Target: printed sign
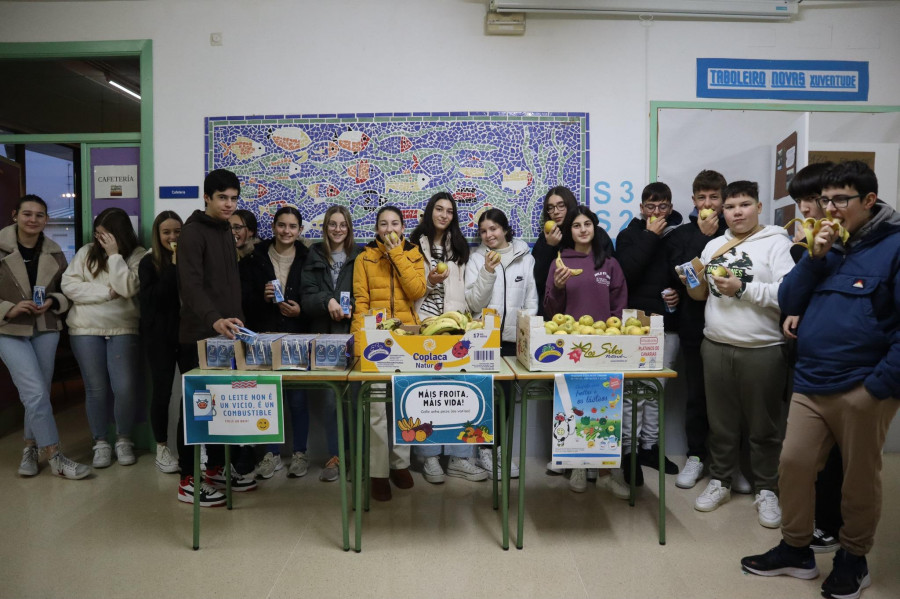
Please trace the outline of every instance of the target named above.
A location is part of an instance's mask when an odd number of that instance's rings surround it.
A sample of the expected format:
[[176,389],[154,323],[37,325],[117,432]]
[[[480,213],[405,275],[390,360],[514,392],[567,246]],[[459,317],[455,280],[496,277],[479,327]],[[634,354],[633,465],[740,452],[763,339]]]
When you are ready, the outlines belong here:
[[138,198],[138,176],[137,165],[106,165],[94,167],[94,187],[95,199]]
[[203,443],[226,444],[284,443],[281,376],[267,374],[258,376],[236,375],[187,375],[183,377],[183,407],[185,443],[191,445]]
[[489,374],[449,374],[440,376],[430,375],[402,375],[393,377],[394,417],[394,436],[396,444],[424,445],[431,444],[493,444],[494,429],[493,408],[493,376]]
[[552,460],[555,466],[566,468],[618,468],[621,461],[622,399],[624,391],[624,373],[557,373],[555,377],[552,440]]
[[199,186],[159,186],[159,195],[160,199],[195,199],[199,197]]
[[723,58],[697,58],[697,97],[740,99],[741,98],[828,101],[867,101],[869,84],[868,62],[850,61],[729,59]]

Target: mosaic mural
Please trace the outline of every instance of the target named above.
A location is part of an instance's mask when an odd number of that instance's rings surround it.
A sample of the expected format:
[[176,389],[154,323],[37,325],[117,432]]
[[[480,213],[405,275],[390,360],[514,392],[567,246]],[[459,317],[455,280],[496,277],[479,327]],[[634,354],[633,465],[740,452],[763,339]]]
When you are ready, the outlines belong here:
[[206,171],[222,167],[236,172],[242,184],[239,208],[250,209],[259,219],[261,237],[270,235],[273,214],[283,205],[295,205],[304,217],[305,237],[322,238],[322,218],[329,205],[340,204],[351,210],[357,240],[372,239],[376,209],[383,205],[393,205],[402,209],[409,230],[416,224],[429,197],[439,191],[449,191],[456,199],[464,235],[476,238],[478,217],[490,207],[505,211],[517,236],[532,242],[538,233],[543,196],[551,186],[566,185],[584,202],[588,196],[589,134],[587,113],[481,112],[420,113],[416,112],[208,117],[205,121]]

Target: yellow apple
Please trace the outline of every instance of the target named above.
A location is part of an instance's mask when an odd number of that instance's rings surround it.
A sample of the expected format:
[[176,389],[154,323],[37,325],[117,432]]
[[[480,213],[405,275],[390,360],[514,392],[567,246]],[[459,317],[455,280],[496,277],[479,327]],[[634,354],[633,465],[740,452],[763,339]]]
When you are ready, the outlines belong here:
[[621,331],[617,328],[613,327],[610,327],[605,330],[603,334],[606,335],[621,335]]
[[558,325],[558,326],[563,324],[566,320],[566,316],[560,313],[556,313],[552,318],[552,321]]
[[601,332],[605,330],[606,328],[606,324],[603,320],[594,321],[593,328]]
[[399,242],[400,239],[397,233],[393,231],[392,230],[389,234],[389,238],[395,243]]
[[556,330],[557,332],[558,327],[557,323],[556,323],[552,321],[548,321],[544,323],[544,325],[545,329],[548,334],[553,334]]
[[606,321],[607,328],[612,328],[619,329],[621,326],[621,320],[617,317],[611,315]]
[[626,320],[624,324],[626,328],[633,326],[641,327],[642,325],[641,321],[637,318],[635,317],[631,317]]
[[715,210],[714,209],[706,208],[708,209],[703,209],[699,211],[699,219],[704,220],[711,216],[715,214]]
[[571,323],[575,323],[575,320],[573,316],[567,314],[566,316],[565,314],[565,321]]
[[447,271],[448,267],[448,265],[444,262],[440,262],[436,265],[435,269],[438,274],[442,274]]
[[551,220],[547,220],[544,225],[544,233],[546,234],[550,234],[556,226],[556,225],[555,221]]
[[625,330],[625,334],[630,335],[642,335],[643,333],[642,327],[638,326],[630,326]]
[[568,334],[565,330],[561,329],[559,329],[554,333],[557,335],[566,335]]
[[591,326],[584,325],[580,325],[579,330],[579,334],[584,335],[591,335],[595,334],[595,329]]
[[649,220],[649,223],[652,223],[659,219],[655,216],[651,216]]
[[650,327],[645,325],[645,326],[642,327],[642,333],[646,335],[647,333],[648,335],[650,331]]
[[591,326],[594,324],[594,320],[592,316],[588,315],[583,315],[578,319],[579,324],[586,326]]
[[563,330],[570,334],[574,332],[575,328],[575,324],[572,322],[565,321],[559,328],[559,330]]
[[720,277],[724,277],[728,276],[728,270],[724,266],[720,265],[716,265],[709,269],[709,275]]

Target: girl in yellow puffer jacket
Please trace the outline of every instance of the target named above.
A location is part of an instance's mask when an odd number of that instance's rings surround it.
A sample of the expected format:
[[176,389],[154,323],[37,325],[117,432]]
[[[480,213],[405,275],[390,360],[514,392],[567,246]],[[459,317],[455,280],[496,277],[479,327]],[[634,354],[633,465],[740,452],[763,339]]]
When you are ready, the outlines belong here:
[[[404,221],[399,208],[384,205],[376,214],[376,239],[368,244],[355,261],[353,283],[355,306],[351,328],[352,333],[358,333],[362,328],[364,316],[374,309],[385,309],[390,317],[399,319],[405,324],[416,324],[415,302],[427,292],[424,259],[418,247],[404,240]],[[385,502],[391,498],[391,490],[388,478],[390,467],[390,478],[399,489],[413,487],[413,480],[409,472],[409,446],[391,448],[388,461],[388,420],[385,403],[372,402],[370,412],[371,441],[370,448],[370,469],[372,498]]]

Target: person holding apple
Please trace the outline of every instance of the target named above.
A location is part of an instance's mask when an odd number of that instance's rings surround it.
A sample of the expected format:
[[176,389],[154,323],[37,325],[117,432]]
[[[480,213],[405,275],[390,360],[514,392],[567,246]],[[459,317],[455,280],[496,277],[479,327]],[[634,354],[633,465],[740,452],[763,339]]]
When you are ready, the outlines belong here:
[[[419,324],[419,319],[415,311],[415,302],[427,294],[424,257],[418,247],[404,239],[404,222],[402,213],[397,207],[385,205],[376,212],[375,239],[367,244],[356,259],[353,272],[353,293],[355,305],[350,332],[356,334],[362,330],[364,317],[373,309],[385,309],[389,318],[396,318],[405,324]],[[412,488],[414,482],[409,472],[409,446],[389,447],[388,427],[389,419],[385,404],[381,402],[373,402],[370,407],[371,444],[370,449],[371,497],[378,501],[389,501],[392,496],[389,479],[400,489]]]
[[[700,349],[703,338],[705,301],[698,301],[689,296],[682,285],[676,285],[679,296],[677,327],[684,363],[684,373],[686,384],[685,429],[688,448],[686,461],[676,480],[676,487],[687,489],[692,488],[703,475],[704,467],[708,462],[707,438],[709,429],[708,422],[703,363]],[[724,234],[727,227],[725,221],[721,216],[723,195],[726,185],[724,176],[714,170],[703,170],[695,178],[692,184],[692,199],[694,206],[688,222],[677,228],[664,239],[670,270],[699,256],[708,242]]]
[[[628,291],[625,276],[619,263],[602,245],[598,217],[587,206],[576,206],[571,223],[571,232],[574,248],[562,250],[557,261],[551,264],[546,283],[546,292],[543,301],[545,314],[563,315],[567,314],[577,317],[585,314],[595,320],[605,320],[615,317],[621,323],[622,310],[628,306]],[[631,489],[625,484],[621,471],[613,475],[609,470],[600,470],[596,483],[598,487],[605,488],[621,499],[628,499]],[[584,492],[587,487],[587,473],[585,469],[572,469],[569,482],[570,489],[575,492]]]
[[[677,333],[679,295],[674,289],[679,286],[674,270],[669,268],[666,253],[666,239],[682,222],[682,215],[673,210],[671,189],[663,182],[653,182],[644,188],[641,195],[641,216],[633,219],[617,237],[617,257],[627,281],[630,307],[664,316],[665,336],[664,368],[671,368],[678,353],[679,341]],[[640,487],[643,483],[642,465],[659,470],[659,415],[657,402],[640,400],[638,405],[639,445],[635,484]],[[626,482],[630,482],[632,401],[630,396],[625,396],[623,406],[622,433],[622,467]],[[666,474],[678,474],[678,466],[666,457],[664,467]],[[666,379],[659,379],[660,384],[664,386]]]
[[789,252],[791,241],[783,227],[759,225],[761,208],[757,183],[737,180],[727,186],[724,195],[723,212],[728,229],[724,235],[707,243],[699,259],[705,264],[705,284],[687,290],[697,301],[706,299],[704,337],[701,347],[703,361],[709,425],[710,482],[694,503],[695,510],[709,512],[730,500],[732,477],[738,465],[742,426],[747,428],[751,468],[759,523],[766,528],[777,528],[781,523],[781,510],[777,496],[778,466],[782,438],[780,433],[787,382],[787,357],[779,320],[778,289],[782,280],[794,266]]
[[[417,244],[425,259],[427,293],[415,303],[417,314],[420,319],[436,316],[448,311],[468,312],[465,291],[465,266],[468,261],[470,249],[459,225],[457,204],[449,192],[438,192],[430,198],[425,208],[423,217],[410,236],[411,241]],[[415,454],[423,459],[423,474],[426,481],[433,484],[444,483],[445,473],[440,461],[442,451],[448,458],[447,475],[471,481],[485,481],[489,473],[481,467],[475,457],[475,447],[466,445],[421,445],[415,447]]]

